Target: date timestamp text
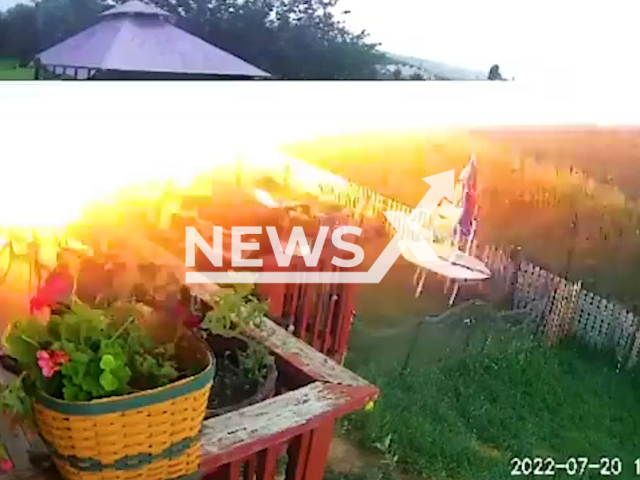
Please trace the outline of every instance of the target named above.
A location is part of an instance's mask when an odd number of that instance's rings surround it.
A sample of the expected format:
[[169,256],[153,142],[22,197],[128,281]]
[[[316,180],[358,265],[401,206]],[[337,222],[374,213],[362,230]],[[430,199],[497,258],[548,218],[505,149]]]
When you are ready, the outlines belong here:
[[[613,458],[603,457],[599,459],[593,459],[586,457],[572,457],[567,459],[563,462],[559,462],[550,457],[539,457],[531,458],[524,457],[511,459],[511,476],[554,476],[559,473],[564,473],[570,476],[581,476],[592,473],[602,476],[616,477],[622,473],[622,461],[616,457]],[[634,467],[637,475],[640,475],[640,459],[636,459]]]

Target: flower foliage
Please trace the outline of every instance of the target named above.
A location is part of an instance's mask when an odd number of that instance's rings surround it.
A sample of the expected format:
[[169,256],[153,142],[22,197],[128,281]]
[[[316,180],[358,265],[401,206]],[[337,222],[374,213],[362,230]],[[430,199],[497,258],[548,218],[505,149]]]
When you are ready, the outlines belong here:
[[7,352],[18,361],[23,373],[15,382],[4,389],[0,397],[2,411],[22,418],[30,414],[30,403],[37,392],[68,401],[85,401],[125,394],[166,385],[176,380],[180,375],[174,353],[174,344],[160,345],[143,331],[145,310],[132,303],[126,310],[121,304],[116,308],[103,310],[93,309],[77,301],[73,301],[69,309],[62,314],[52,316],[48,324],[31,317],[14,322],[4,340]]
[[252,328],[260,328],[268,310],[268,304],[259,300],[253,293],[254,286],[250,284],[238,284],[224,288],[213,297],[210,302],[213,308],[205,316],[199,327],[205,333],[213,336],[218,335],[225,337],[231,337],[240,338],[247,342],[248,349],[237,353],[240,372],[245,376],[252,379],[263,380],[267,376],[274,359],[267,348],[246,334]]
[[230,287],[224,288],[213,297],[211,301],[212,310],[205,315],[201,327],[212,335],[221,335],[227,337],[235,337],[242,336],[250,327],[260,327],[263,319],[268,310],[268,305],[258,300],[252,293],[253,285],[247,284],[239,284]]

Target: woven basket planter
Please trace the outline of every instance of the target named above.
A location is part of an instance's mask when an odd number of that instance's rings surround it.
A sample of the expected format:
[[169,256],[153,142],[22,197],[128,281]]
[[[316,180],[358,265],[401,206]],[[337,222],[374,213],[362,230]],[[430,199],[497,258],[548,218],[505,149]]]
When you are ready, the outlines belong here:
[[42,395],[38,397],[35,406],[35,418],[38,429],[45,442],[50,448],[59,471],[66,480],[181,480],[199,479],[200,449],[199,436],[214,376],[214,360],[204,344],[194,338],[181,342],[185,353],[183,361],[203,365],[203,370],[198,374],[163,387],[133,394],[85,402],[69,402]]

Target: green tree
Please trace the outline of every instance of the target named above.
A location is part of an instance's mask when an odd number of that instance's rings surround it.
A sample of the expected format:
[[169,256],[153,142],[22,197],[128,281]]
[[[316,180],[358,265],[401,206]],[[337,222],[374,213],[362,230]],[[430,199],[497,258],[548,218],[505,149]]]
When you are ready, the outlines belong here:
[[99,14],[108,8],[97,0],[38,0],[34,2],[40,34],[40,51],[56,44],[90,26],[99,20]]
[[504,79],[501,74],[499,65],[495,64],[490,68],[488,75],[488,80],[493,80],[491,81],[500,80],[504,80]]
[[377,77],[377,66],[385,56],[377,50],[377,45],[369,42],[367,32],[352,33],[346,26],[345,17],[350,12],[344,12],[340,15],[334,13],[339,0],[216,0],[212,2],[208,0],[157,0],[156,5],[180,18],[179,25],[209,42],[269,72],[278,78],[331,80],[336,79],[372,79]]
[[6,30],[8,26],[4,13],[0,11],[0,57],[5,55],[6,44],[6,40],[5,38],[6,34]]
[[38,23],[34,7],[29,5],[19,4],[7,10],[3,16],[2,27],[2,41],[4,45],[4,55],[18,59],[20,66],[24,66],[29,63],[33,56],[38,51],[39,45],[39,30]]
[[[175,15],[179,26],[215,45],[271,73],[275,78],[331,80],[336,79],[377,79],[377,66],[386,58],[370,40],[366,32],[353,32],[346,27],[345,19],[349,12],[336,13],[339,0],[154,0],[157,6]],[[50,46],[98,21],[98,13],[109,7],[106,0],[37,0],[34,6],[21,5],[19,12],[7,11],[2,22],[8,22],[12,35],[3,41],[6,56],[19,51],[21,56],[32,57],[39,51]],[[23,27],[30,22],[36,26],[34,34],[32,26]],[[121,4],[126,0],[116,0]]]

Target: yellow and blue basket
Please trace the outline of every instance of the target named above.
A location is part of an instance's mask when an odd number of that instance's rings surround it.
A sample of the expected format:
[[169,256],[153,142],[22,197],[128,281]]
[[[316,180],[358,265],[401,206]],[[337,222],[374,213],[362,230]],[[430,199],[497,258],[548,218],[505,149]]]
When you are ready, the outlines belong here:
[[199,478],[200,452],[199,436],[214,376],[214,359],[207,351],[208,365],[201,373],[160,388],[124,396],[96,400],[88,402],[69,402],[42,395],[37,400],[35,406],[35,418],[40,434],[51,450],[58,469],[66,480],[190,480]]

